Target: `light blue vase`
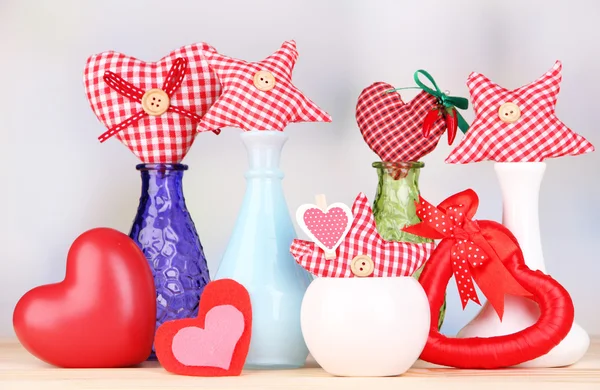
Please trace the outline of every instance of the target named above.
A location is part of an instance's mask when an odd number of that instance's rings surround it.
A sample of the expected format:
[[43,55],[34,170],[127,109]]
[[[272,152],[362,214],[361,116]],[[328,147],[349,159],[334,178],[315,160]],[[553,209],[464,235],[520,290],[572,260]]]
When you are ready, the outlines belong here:
[[279,168],[281,150],[288,137],[283,132],[269,131],[246,132],[241,135],[249,156],[249,169],[246,174],[247,188],[233,233],[217,273],[215,279],[230,278],[236,280],[247,288],[251,297],[253,316],[252,338],[245,368],[294,368],[303,366],[308,354],[300,326],[300,311],[302,299],[311,279],[308,273],[296,263],[290,253],[289,248],[296,235],[282,189],[283,172]]

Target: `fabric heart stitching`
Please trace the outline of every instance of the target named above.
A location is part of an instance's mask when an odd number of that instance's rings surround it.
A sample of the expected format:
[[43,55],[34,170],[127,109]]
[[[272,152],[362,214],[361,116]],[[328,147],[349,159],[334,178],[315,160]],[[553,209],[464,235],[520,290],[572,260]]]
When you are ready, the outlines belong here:
[[[128,82],[113,72],[107,70],[102,79],[115,91],[133,101],[141,104],[143,96],[146,92]],[[163,85],[162,89],[170,99],[173,94],[180,86],[185,76],[188,64],[187,58],[177,58],[170,69]],[[143,110],[136,113],[124,121],[114,126],[98,137],[99,141],[103,142],[125,128],[135,123],[145,116],[150,114]],[[196,121],[200,121],[202,117],[186,109],[173,105],[169,105],[168,110],[178,113]],[[220,133],[220,130],[215,130],[216,135]]]

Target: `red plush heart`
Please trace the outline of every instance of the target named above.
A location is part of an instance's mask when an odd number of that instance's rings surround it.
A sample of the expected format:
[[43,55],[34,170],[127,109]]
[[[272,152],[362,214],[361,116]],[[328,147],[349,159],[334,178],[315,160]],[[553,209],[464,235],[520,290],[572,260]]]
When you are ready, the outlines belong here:
[[[195,138],[197,124],[220,95],[221,88],[217,77],[211,70],[203,54],[214,49],[204,42],[178,48],[156,63],[149,63],[112,51],[105,52],[94,55],[89,58],[85,67],[84,78],[85,89],[90,105],[98,118],[109,130],[123,123],[123,127],[115,136],[145,163],[179,163],[187,153]],[[143,95],[153,89],[167,90],[168,110],[160,115],[148,115],[143,108]],[[181,80],[168,81],[177,59],[185,60],[187,64],[184,68]],[[107,72],[111,73],[111,78],[107,80]]]
[[434,149],[446,128],[445,121],[441,118],[434,123],[428,137],[423,137],[423,123],[427,113],[438,107],[437,98],[422,90],[415,98],[408,103],[402,101],[400,94],[395,92],[385,93],[395,88],[391,85],[383,82],[377,82],[364,89],[358,99],[356,110],[356,116],[357,122],[364,139],[371,149],[380,157],[382,161],[397,162],[417,161]]
[[75,240],[68,253],[66,276],[62,282],[38,287],[25,294],[18,302],[13,315],[13,322],[16,335],[27,350],[38,358],[56,366],[74,368],[104,368],[130,366],[143,362],[150,354],[153,340],[156,317],[156,296],[152,275],[145,257],[134,241],[124,234],[110,228],[97,228],[84,233]]
[[199,376],[236,376],[241,374],[249,349],[252,327],[252,314],[250,298],[246,289],[240,284],[230,279],[222,279],[209,283],[205,288],[201,297],[197,318],[176,320],[166,322],[159,327],[156,334],[155,344],[156,354],[161,364],[167,371],[182,375]]
[[[516,365],[539,357],[547,353],[564,339],[570,330],[574,319],[573,303],[567,291],[555,280],[540,271],[533,271],[527,267],[517,240],[507,228],[496,222],[483,220],[471,221],[477,208],[478,200],[476,195],[471,189],[448,198],[436,208],[431,205],[423,206],[424,221],[403,230],[433,238],[443,238],[427,262],[419,279],[428,297],[431,311],[431,324],[429,338],[420,359],[433,363],[460,368],[498,368]],[[485,338],[449,338],[439,333],[437,325],[440,308],[444,301],[447,284],[451,277],[467,272],[466,267],[483,283],[479,286],[492,294],[489,302],[499,304],[502,314],[504,295],[497,295],[495,289],[501,285],[507,286],[503,272],[508,272],[520,286],[507,287],[506,293],[515,293],[523,289],[539,307],[541,315],[535,324],[514,334]],[[454,268],[459,261],[454,257],[460,248],[455,245],[463,240],[469,241],[468,250],[476,245],[465,237],[471,233],[480,234],[481,240],[476,240],[490,246],[488,252],[477,252],[482,260],[481,253],[495,253],[506,270],[499,269],[494,263],[480,263],[472,268],[462,260],[465,269]],[[425,220],[427,215],[435,216],[435,221]],[[463,277],[461,286],[466,286]]]

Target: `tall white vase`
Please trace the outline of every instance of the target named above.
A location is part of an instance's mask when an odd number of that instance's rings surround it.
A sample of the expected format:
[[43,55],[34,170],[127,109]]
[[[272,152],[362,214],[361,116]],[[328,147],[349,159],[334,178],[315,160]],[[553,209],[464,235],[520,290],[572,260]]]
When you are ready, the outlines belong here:
[[[523,252],[526,265],[531,269],[546,272],[541,243],[539,224],[539,190],[546,166],[544,162],[524,162],[522,163],[496,163],[495,168],[500,184],[503,196],[503,213],[502,222],[516,237]],[[502,322],[491,306],[487,302],[478,315],[458,333],[458,337],[490,337],[515,333],[528,327],[535,323],[540,315],[538,305],[526,298],[506,295],[504,316]],[[570,365],[582,358],[589,346],[590,340],[588,334],[578,325],[574,323],[570,332],[562,342],[545,355],[533,360],[520,364],[519,367],[557,367]]]

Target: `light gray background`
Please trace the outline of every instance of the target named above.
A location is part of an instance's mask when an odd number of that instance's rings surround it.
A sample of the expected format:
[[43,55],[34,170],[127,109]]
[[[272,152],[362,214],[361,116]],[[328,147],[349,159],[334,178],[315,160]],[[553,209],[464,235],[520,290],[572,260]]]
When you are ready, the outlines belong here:
[[[296,39],[300,55],[294,74],[295,84],[333,116],[333,123],[291,124],[286,131],[290,138],[283,155],[284,187],[290,209],[312,200],[315,193],[326,193],[329,200],[351,203],[360,190],[373,199],[377,174],[370,164],[377,159],[362,139],[354,118],[355,101],[363,88],[375,81],[385,81],[397,86],[412,86],[412,73],[421,67],[431,72],[442,88],[461,96],[469,96],[464,82],[471,71],[480,71],[507,88],[515,88],[536,79],[560,59],[564,64],[562,88],[556,110],[560,119],[600,147],[600,70],[599,31],[600,1],[458,1],[142,1],[34,1],[0,0],[0,292],[0,335],[12,336],[12,310],[19,297],[34,286],[62,280],[66,254],[72,241],[85,230],[102,225],[128,232],[138,203],[140,185],[135,156],[115,139],[100,145],[95,138],[105,130],[89,108],[82,84],[82,72],[88,55],[111,49],[148,61],[156,61],[178,46],[205,40],[226,55],[258,62],[276,50],[285,39]],[[543,244],[548,271],[573,294],[578,322],[593,334],[600,334],[600,246],[598,222],[600,218],[600,153],[549,161],[540,201]],[[216,270],[233,227],[245,188],[246,156],[237,129],[227,129],[219,136],[201,134],[184,162],[191,166],[185,177],[185,193],[212,271]],[[469,186],[479,193],[481,200],[478,218],[501,220],[501,195],[491,162],[456,167],[442,162],[451,149],[443,141],[435,152],[426,157],[420,183],[422,193],[434,203]],[[449,286],[449,310],[444,331],[454,334],[478,309],[472,303],[462,312],[453,282]],[[464,116],[472,121],[471,109]]]

